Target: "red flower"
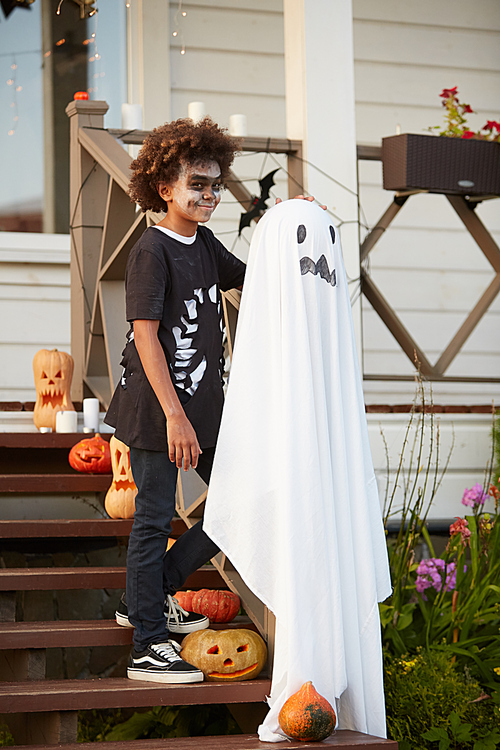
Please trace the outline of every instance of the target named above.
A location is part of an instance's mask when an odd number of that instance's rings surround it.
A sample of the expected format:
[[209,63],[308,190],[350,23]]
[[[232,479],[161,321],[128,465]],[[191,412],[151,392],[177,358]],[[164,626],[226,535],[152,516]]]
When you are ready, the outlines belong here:
[[474,111],[468,104],[464,104],[463,107],[463,114],[468,113],[473,113]]
[[469,139],[473,138],[475,134],[473,131],[468,130],[463,132],[461,137],[464,139]]
[[500,123],[496,121],[487,121],[486,125],[481,129],[485,130],[492,131],[495,129],[499,132],[500,132]]
[[447,99],[451,97],[455,97],[457,93],[457,86],[453,87],[455,88],[449,89],[443,89],[442,94],[441,92],[440,97]]
[[454,523],[450,525],[449,533],[452,538],[460,533],[461,539],[462,544],[466,545],[470,538],[471,532],[469,528],[467,519],[462,519],[458,517]]

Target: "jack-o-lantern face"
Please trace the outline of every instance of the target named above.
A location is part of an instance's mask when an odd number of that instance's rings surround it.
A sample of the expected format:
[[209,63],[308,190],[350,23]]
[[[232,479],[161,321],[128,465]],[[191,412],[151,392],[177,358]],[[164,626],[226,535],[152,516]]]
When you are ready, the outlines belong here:
[[99,433],[96,433],[94,437],[82,440],[72,447],[69,453],[68,459],[71,467],[80,472],[85,473],[109,473],[111,469],[110,447],[107,441],[103,440]]
[[137,488],[134,482],[130,462],[130,452],[128,446],[119,440],[112,436],[110,442],[111,460],[113,475],[113,480],[105,498],[105,508],[109,516],[113,518],[132,518],[135,511],[135,499],[137,492]]
[[34,409],[34,423],[37,428],[47,427],[55,431],[56,425],[56,415],[59,410],[75,411],[70,396],[70,390],[74,365],[73,358],[68,353],[59,351],[55,349],[51,350],[42,349],[35,354],[33,361],[34,378],[37,397]]
[[246,680],[256,677],[261,671],[267,661],[267,648],[262,638],[256,632],[245,629],[234,629],[232,630],[203,630],[194,632],[186,636],[182,642],[181,658],[187,662],[195,666],[203,672],[206,680],[224,682]]

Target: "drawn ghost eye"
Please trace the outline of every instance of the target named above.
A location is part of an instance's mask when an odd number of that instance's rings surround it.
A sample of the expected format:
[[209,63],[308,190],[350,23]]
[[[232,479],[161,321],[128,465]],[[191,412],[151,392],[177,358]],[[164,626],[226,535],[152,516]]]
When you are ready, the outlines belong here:
[[335,242],[335,231],[334,227],[330,225],[329,228],[333,245]]
[[302,244],[304,241],[306,237],[307,232],[305,226],[302,224],[298,226],[297,233],[297,240],[298,244]]

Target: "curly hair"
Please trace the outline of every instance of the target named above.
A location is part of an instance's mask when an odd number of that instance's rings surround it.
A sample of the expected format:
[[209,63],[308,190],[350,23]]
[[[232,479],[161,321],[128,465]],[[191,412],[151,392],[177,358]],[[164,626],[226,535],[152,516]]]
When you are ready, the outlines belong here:
[[220,127],[208,115],[196,124],[190,119],[179,119],[154,129],[145,139],[142,147],[137,157],[131,164],[132,175],[129,186],[129,194],[132,200],[138,203],[143,211],[166,211],[166,204],[158,193],[157,187],[160,182],[171,183],[178,178],[184,165],[190,165],[214,161],[220,166],[222,181],[227,178],[236,152],[239,148],[239,141],[228,135],[226,130]]

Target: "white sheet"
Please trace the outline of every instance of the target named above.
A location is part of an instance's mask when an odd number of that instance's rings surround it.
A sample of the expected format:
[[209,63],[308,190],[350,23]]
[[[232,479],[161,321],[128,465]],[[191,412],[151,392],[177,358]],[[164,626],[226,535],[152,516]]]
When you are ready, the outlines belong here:
[[369,445],[348,288],[337,233],[324,210],[303,200],[290,200],[270,209],[259,223],[253,237],[241,304],[232,369],[205,512],[204,529],[233,563],[247,584],[276,616],[276,640],[269,714],[259,730],[260,740],[283,741],[277,715],[286,699],[308,681],[337,708],[338,727],[386,736],[378,603],[391,593],[386,545]]

